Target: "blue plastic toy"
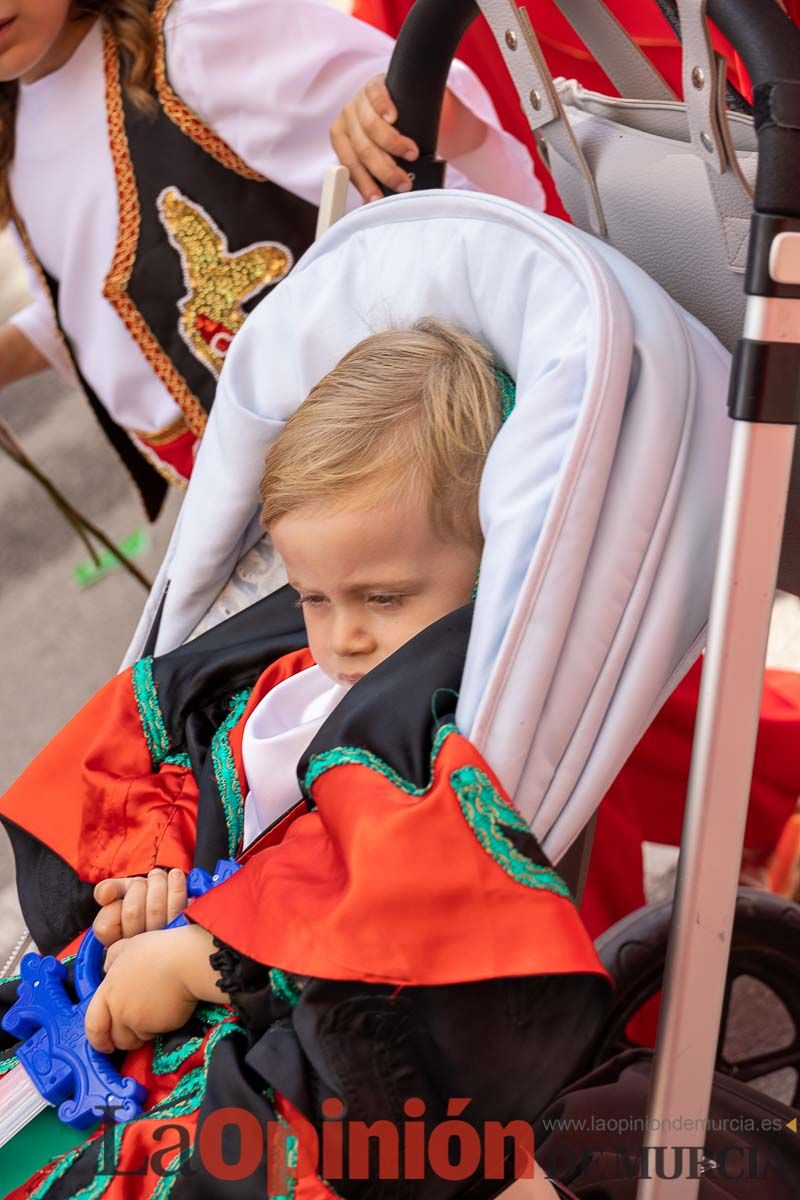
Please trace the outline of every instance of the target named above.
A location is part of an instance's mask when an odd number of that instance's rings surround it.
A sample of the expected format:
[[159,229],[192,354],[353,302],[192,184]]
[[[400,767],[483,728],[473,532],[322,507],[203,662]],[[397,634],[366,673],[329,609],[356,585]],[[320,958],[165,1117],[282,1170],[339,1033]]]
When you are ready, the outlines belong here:
[[[139,1115],[146,1099],[146,1089],[133,1078],[120,1075],[109,1056],[92,1049],[84,1034],[85,1012],[94,993],[102,980],[105,949],[90,930],[83,938],[74,965],[73,980],[77,1004],[66,988],[67,967],[54,957],[28,953],[22,961],[17,1000],[2,1019],[2,1027],[13,1036],[26,1039],[16,1052],[20,1062],[43,1098],[57,1107],[59,1120],[77,1129],[89,1128],[110,1110],[118,1123]],[[198,867],[188,873],[187,892],[190,899],[200,896],[232,876],[240,867],[235,861],[219,860],[212,875]],[[167,926],[171,929],[188,923],[182,914]]]

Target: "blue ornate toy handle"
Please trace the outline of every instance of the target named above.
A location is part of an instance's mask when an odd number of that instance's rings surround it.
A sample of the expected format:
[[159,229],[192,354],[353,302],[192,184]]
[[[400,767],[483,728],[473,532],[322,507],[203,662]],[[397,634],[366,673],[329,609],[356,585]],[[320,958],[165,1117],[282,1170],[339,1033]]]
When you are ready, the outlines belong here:
[[[110,1058],[91,1047],[84,1034],[85,1013],[92,997],[103,978],[104,947],[90,929],[83,938],[74,964],[73,977],[78,1003],[73,1002],[66,988],[67,967],[52,956],[26,955],[22,962],[18,998],[2,1019],[2,1027],[17,1038],[26,1039],[17,1051],[18,1058],[43,1098],[58,1107],[59,1120],[81,1130],[92,1126],[104,1112],[112,1111],[116,1122],[127,1121],[138,1115],[146,1099],[146,1089],[133,1078],[119,1075]],[[238,871],[239,863],[226,859],[218,862],[212,875],[197,867],[187,877],[188,898],[197,898]],[[167,927],[174,928],[188,923],[183,913]]]

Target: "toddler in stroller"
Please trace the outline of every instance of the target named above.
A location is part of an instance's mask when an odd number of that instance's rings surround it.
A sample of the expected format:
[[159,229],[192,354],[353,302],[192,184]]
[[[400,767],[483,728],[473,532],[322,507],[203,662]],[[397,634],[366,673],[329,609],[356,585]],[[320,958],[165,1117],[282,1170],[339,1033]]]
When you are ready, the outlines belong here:
[[[470,604],[481,557],[478,489],[488,449],[509,409],[514,387],[476,340],[434,320],[362,340],[313,388],[268,453],[262,482],[263,519],[289,571],[306,623],[287,587],[172,655],[142,661],[111,683],[21,777],[2,804],[19,859],[25,911],[41,945],[58,950],[91,910],[91,882],[104,903],[95,930],[111,943],[106,976],[89,1006],[85,1026],[92,1045],[134,1052],[125,1068],[149,1087],[149,1112],[123,1127],[115,1148],[114,1173],[145,1167],[136,1195],[159,1195],[164,1121],[180,1129],[172,1194],[219,1195],[219,1177],[202,1153],[204,1122],[220,1107],[245,1109],[264,1125],[279,1119],[318,1127],[344,1115],[344,1131],[417,1118],[431,1148],[438,1128],[456,1115],[476,1132],[494,1123],[531,1122],[578,1066],[601,1022],[610,987],[562,882],[482,757],[452,723],[455,695],[469,638]],[[321,1171],[340,1194],[485,1195],[525,1163],[437,1163],[432,1148],[424,1169],[386,1165],[384,1141],[362,1160],[349,1131],[340,1168],[323,1161]],[[185,929],[159,930],[166,917],[164,872],[244,849],[242,870],[191,907]],[[100,1134],[43,1174],[37,1188],[69,1195],[102,1171]],[[43,774],[59,779],[61,810],[48,835],[36,837],[24,814]],[[261,1154],[235,1194],[258,1196],[274,1184]],[[41,888],[44,872],[58,877],[58,892]],[[113,1177],[106,1196],[130,1182]]]

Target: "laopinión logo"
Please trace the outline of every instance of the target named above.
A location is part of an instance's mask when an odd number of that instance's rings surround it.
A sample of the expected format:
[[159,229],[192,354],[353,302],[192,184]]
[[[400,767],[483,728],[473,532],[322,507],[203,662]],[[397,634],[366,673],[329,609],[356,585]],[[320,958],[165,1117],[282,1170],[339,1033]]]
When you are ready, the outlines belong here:
[[147,1122],[153,1150],[142,1150],[141,1159],[124,1169],[118,1164],[118,1141],[113,1106],[104,1110],[98,1174],[102,1176],[154,1176],[165,1178],[191,1175],[198,1168],[219,1181],[238,1182],[266,1172],[269,1194],[289,1194],[284,1183],[313,1173],[334,1184],[345,1179],[419,1180],[433,1176],[450,1181],[463,1181],[478,1175],[487,1179],[532,1178],[535,1170],[533,1125],[523,1120],[485,1121],[480,1129],[464,1118],[470,1099],[450,1099],[445,1120],[433,1123],[425,1120],[425,1101],[409,1097],[402,1106],[406,1118],[403,1122],[344,1120],[345,1105],[334,1097],[323,1101],[320,1129],[295,1113],[290,1124],[281,1119],[262,1124],[252,1111],[239,1107],[224,1107],[209,1113],[194,1131],[177,1122]]

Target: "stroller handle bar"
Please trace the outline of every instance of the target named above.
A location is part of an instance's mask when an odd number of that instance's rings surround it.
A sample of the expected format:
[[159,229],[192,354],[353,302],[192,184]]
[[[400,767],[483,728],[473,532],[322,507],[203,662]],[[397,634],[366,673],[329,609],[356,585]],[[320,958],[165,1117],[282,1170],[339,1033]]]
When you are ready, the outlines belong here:
[[[800,218],[800,190],[796,184],[800,157],[800,31],[776,3],[747,0],[708,0],[708,13],[739,54],[747,67],[754,89],[755,126],[758,135],[759,161],[754,203],[757,212]],[[420,147],[420,166],[434,158],[447,75],[462,37],[480,11],[476,0],[416,0],[399,34],[387,75],[387,85],[399,112],[397,125]],[[415,187],[431,186],[432,178],[418,170]]]

